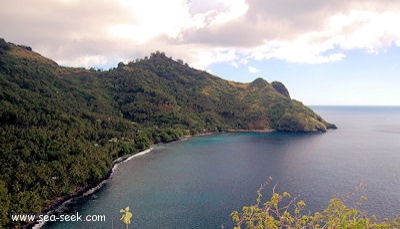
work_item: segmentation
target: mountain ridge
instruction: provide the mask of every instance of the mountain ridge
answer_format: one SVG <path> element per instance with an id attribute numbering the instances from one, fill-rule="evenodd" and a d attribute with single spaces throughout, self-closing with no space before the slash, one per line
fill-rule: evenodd
<path id="1" fill-rule="evenodd" d="M 173 59 L 158 51 L 143 59 L 124 63 L 119 63 L 117 67 L 104 71 L 59 66 L 56 62 L 32 51 L 28 46 L 11 44 L 0 38 L 0 141 L 1 145 L 0 172 L 0 201 L 4 207 L 0 211 L 0 225 L 15 226 L 20 223 L 10 222 L 9 215 L 31 212 L 38 212 L 53 199 L 73 193 L 77 189 L 94 184 L 106 176 L 112 166 L 112 161 L 119 157 L 149 148 L 150 144 L 177 140 L 186 135 L 234 130 L 261 131 L 271 130 L 303 132 L 322 132 L 337 127 L 327 122 L 309 108 L 291 98 L 285 86 L 279 82 L 269 83 L 261 78 L 249 83 L 240 83 L 227 81 L 203 71 L 191 68 L 182 61 Z"/>

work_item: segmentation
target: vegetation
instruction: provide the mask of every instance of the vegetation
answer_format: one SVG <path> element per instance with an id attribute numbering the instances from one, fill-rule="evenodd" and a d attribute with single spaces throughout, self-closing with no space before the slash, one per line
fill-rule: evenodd
<path id="1" fill-rule="evenodd" d="M 271 198 L 264 203 L 261 202 L 262 198 L 262 191 L 271 180 L 271 177 L 268 182 L 260 187 L 257 194 L 256 204 L 251 206 L 244 206 L 241 212 L 235 211 L 231 213 L 232 219 L 236 225 L 234 229 L 246 228 L 249 229 L 336 229 L 392 229 L 400 227 L 400 217 L 393 220 L 386 219 L 379 221 L 376 216 L 369 216 L 364 212 L 359 209 L 362 201 L 366 199 L 362 195 L 354 208 L 350 208 L 345 205 L 346 198 L 342 199 L 337 197 L 331 199 L 327 208 L 321 212 L 317 212 L 313 215 L 303 213 L 306 203 L 302 200 L 298 201 L 296 197 L 292 198 L 288 192 L 279 193 L 275 192 L 275 187 L 273 188 Z M 347 198 L 354 194 L 350 193 Z M 362 188 L 362 183 L 358 188 Z"/>
<path id="2" fill-rule="evenodd" d="M 258 79 L 251 83 L 245 84 L 226 81 L 202 71 L 192 69 L 181 61 L 175 61 L 159 51 L 149 57 L 127 63 L 119 63 L 117 67 L 106 71 L 62 67 L 53 61 L 33 52 L 30 47 L 11 44 L 0 38 L 0 207 L 0 225 L 15 226 L 9 219 L 10 214 L 16 214 L 37 212 L 53 203 L 56 198 L 74 193 L 89 185 L 96 183 L 107 174 L 116 158 L 148 148 L 153 143 L 175 141 L 185 135 L 228 130 L 263 130 L 270 129 L 308 132 L 323 131 L 334 127 L 301 103 L 291 99 L 283 84 L 276 82 L 271 84 L 262 79 Z"/>

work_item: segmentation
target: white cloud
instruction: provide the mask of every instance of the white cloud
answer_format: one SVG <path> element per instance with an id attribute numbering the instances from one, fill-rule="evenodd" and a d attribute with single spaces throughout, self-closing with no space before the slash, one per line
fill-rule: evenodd
<path id="1" fill-rule="evenodd" d="M 355 10 L 351 10 L 349 14 L 345 15 L 341 14 L 336 15 L 330 18 L 330 25 L 337 43 L 344 49 L 365 49 L 373 53 L 377 52 L 382 48 L 389 46 L 393 43 L 400 41 L 400 29 L 397 25 L 397 23 L 400 19 L 400 9 L 397 11 L 393 11 L 389 10 L 381 12 Z"/>
<path id="2" fill-rule="evenodd" d="M 327 18 L 324 27 L 318 30 L 299 34 L 290 39 L 273 39 L 265 40 L 264 43 L 258 46 L 246 49 L 245 54 L 247 59 L 252 59 L 261 60 L 274 58 L 284 60 L 289 62 L 315 64 L 339 61 L 345 58 L 345 51 L 353 49 L 363 49 L 370 53 L 377 53 L 381 50 L 394 45 L 399 46 L 400 36 L 400 27 L 396 26 L 396 22 L 400 20 L 400 8 L 399 11 L 390 11 L 377 12 L 362 10 L 350 10 L 347 14 L 339 13 Z"/>
<path id="3" fill-rule="evenodd" d="M 245 0 L 191 0 L 189 4 L 188 3 L 189 11 L 193 18 L 194 24 L 197 29 L 206 27 L 207 26 L 212 26 L 224 24 L 236 19 L 246 14 L 249 7 Z"/>
<path id="4" fill-rule="evenodd" d="M 196 53 L 195 54 L 195 58 L 193 58 L 198 60 L 194 62 L 191 65 L 197 68 L 204 69 L 211 64 L 224 62 L 232 64 L 234 67 L 237 63 L 236 60 L 238 60 L 238 57 L 233 49 L 214 49 L 212 50 L 198 49 Z"/>
<path id="5" fill-rule="evenodd" d="M 136 20 L 119 24 L 111 25 L 108 30 L 113 36 L 119 37 L 136 41 L 140 44 L 142 44 L 158 36 L 163 35 L 173 38 L 177 38 L 182 29 L 190 25 L 191 20 L 185 0 L 172 0 L 168 1 L 146 0 L 120 0 L 124 6 L 128 9 L 131 14 L 134 15 Z"/>
<path id="6" fill-rule="evenodd" d="M 253 59 L 260 60 L 273 58 L 287 61 L 314 64 L 344 60 L 347 49 L 363 49 L 371 53 L 377 53 L 392 45 L 400 46 L 400 27 L 396 24 L 400 19 L 400 3 L 388 0 L 377 1 L 373 0 L 335 0 L 300 2 L 294 0 L 282 1 L 270 0 L 173 0 L 169 1 L 147 0 L 118 0 L 114 1 L 78 0 L 69 1 L 63 0 L 36 0 L 16 1 L 0 0 L 0 21 L 1 35 L 8 41 L 29 45 L 35 50 L 66 65 L 81 66 L 90 64 L 97 65 L 109 65 L 117 60 L 142 57 L 156 50 L 164 51 L 169 55 L 179 58 L 198 68 L 205 69 L 212 64 L 225 62 L 237 67 Z"/>
<path id="7" fill-rule="evenodd" d="M 255 74 L 261 72 L 261 70 L 251 66 L 248 66 L 248 71 L 253 74 Z"/>
<path id="8" fill-rule="evenodd" d="M 76 66 L 89 68 L 93 66 L 103 66 L 107 64 L 107 56 L 97 55 L 99 56 L 94 55 L 92 56 L 84 56 L 77 58 L 79 59 L 74 58 L 70 60 L 67 59 L 65 60 L 60 61 L 59 64 L 64 65 L 71 65 Z"/>
<path id="9" fill-rule="evenodd" d="M 217 14 L 214 21 L 210 24 L 213 25 L 217 25 L 224 24 L 231 21 L 236 19 L 245 14 L 249 8 L 245 0 L 220 0 L 228 9 L 228 10 Z"/>
<path id="10" fill-rule="evenodd" d="M 337 61 L 342 59 L 346 56 L 340 52 L 335 52 L 328 54 L 324 54 L 329 51 L 334 50 L 334 44 L 328 40 L 328 41 L 323 40 L 319 42 L 314 40 L 318 39 L 318 35 L 313 33 L 309 34 L 305 34 L 296 39 L 292 40 L 276 40 L 267 42 L 266 43 L 253 49 L 248 50 L 249 56 L 246 58 L 259 60 L 275 58 L 278 59 L 285 60 L 289 62 L 314 64 Z"/>

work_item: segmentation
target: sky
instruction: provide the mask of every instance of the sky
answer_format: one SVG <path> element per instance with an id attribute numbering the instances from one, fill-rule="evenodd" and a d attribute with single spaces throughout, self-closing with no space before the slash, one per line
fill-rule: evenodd
<path id="1" fill-rule="evenodd" d="M 270 82 L 279 80 L 285 84 L 293 98 L 307 105 L 400 105 L 400 2 L 396 0 L 217 0 L 15 0 L 0 0 L 0 36 L 7 41 L 30 46 L 35 51 L 54 60 L 61 65 L 65 66 L 107 69 L 117 66 L 118 61 L 126 62 L 147 56 L 158 50 L 175 59 L 182 59 L 194 68 L 205 70 L 224 79 L 240 82 L 250 82 L 260 77 Z"/>

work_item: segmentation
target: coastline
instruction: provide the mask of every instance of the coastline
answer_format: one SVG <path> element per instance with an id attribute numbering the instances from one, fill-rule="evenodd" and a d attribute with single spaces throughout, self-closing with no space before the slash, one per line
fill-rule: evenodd
<path id="1" fill-rule="evenodd" d="M 50 205 L 43 207 L 41 211 L 36 214 L 39 215 L 49 215 L 55 212 L 59 211 L 63 208 L 75 198 L 80 198 L 88 196 L 92 194 L 103 187 L 109 180 L 118 168 L 118 166 L 133 159 L 133 158 L 141 156 L 151 152 L 158 143 L 153 145 L 152 145 L 147 149 L 137 152 L 125 155 L 116 159 L 112 161 L 112 166 L 104 177 L 97 182 L 88 185 L 84 187 L 77 187 L 71 194 L 54 198 L 53 200 L 50 200 Z M 237 130 L 231 129 L 220 132 L 206 132 L 193 135 L 186 135 L 179 139 L 178 140 L 165 143 L 164 144 L 188 140 L 188 139 L 198 137 L 224 133 L 265 133 L 277 131 L 272 129 L 264 130 L 247 130 L 243 129 Z M 22 228 L 33 229 L 38 229 L 42 228 L 45 223 L 37 220 L 29 223 L 27 225 L 23 225 Z"/>
<path id="2" fill-rule="evenodd" d="M 79 187 L 74 191 L 71 194 L 55 198 L 55 199 L 51 200 L 49 205 L 43 208 L 37 215 L 49 215 L 62 209 L 65 205 L 69 203 L 75 198 L 80 198 L 88 196 L 92 194 L 103 187 L 109 180 L 115 172 L 117 170 L 118 166 L 133 159 L 133 158 L 141 156 L 151 152 L 154 148 L 154 144 L 147 149 L 130 154 L 125 155 L 116 159 L 111 163 L 113 163 L 111 167 L 105 176 L 97 182 L 89 185 L 85 187 Z M 36 229 L 40 229 L 46 223 L 41 222 L 36 219 L 36 221 L 28 223 L 27 225 L 23 225 L 22 228 Z"/>
<path id="3" fill-rule="evenodd" d="M 117 170 L 118 172 L 114 174 L 112 179 L 116 179 L 118 177 L 123 173 L 121 170 L 129 165 L 133 162 L 137 163 L 134 161 L 140 160 L 140 161 L 144 159 L 144 158 L 153 157 L 157 160 L 158 157 L 156 157 L 157 155 L 157 147 L 150 155 L 150 153 L 147 155 L 143 157 L 138 157 L 133 160 L 128 163 L 121 165 Z M 106 185 L 108 186 L 102 187 L 104 188 L 100 190 L 100 192 L 104 192 L 101 190 L 108 190 L 110 186 L 110 184 L 114 182 L 115 181 L 109 181 L 111 182 Z M 191 142 L 192 144 L 192 139 L 195 139 L 196 142 L 199 139 L 197 138 L 194 138 L 190 139 L 189 138 L 190 143 L 186 145 L 192 145 Z M 323 139 L 327 139 L 328 137 L 329 136 L 323 137 L 318 136 L 314 138 Z M 347 193 L 348 189 L 347 187 L 347 190 L 343 191 L 339 191 L 342 193 Z M 348 183 L 344 182 L 345 185 L 346 183 L 347 185 L 353 187 L 352 184 L 349 184 Z M 300 193 L 296 193 L 296 195 L 305 195 L 301 193 Z M 304 137 L 297 138 L 295 135 L 295 137 L 298 139 L 304 139 Z M 326 206 L 326 202 L 323 203 L 324 208 Z M 137 167 L 135 168 L 133 167 L 131 168 L 136 170 L 138 169 Z M 160 154 L 159 156 L 163 157 L 165 155 Z M 397 127 L 391 127 L 391 129 L 395 129 Z M 325 144 L 321 147 L 325 148 L 326 146 Z M 383 135 L 387 135 L 387 133 L 382 133 Z M 307 189 L 305 189 L 305 193 L 307 194 Z M 215 136 L 219 136 L 219 134 L 215 134 Z M 204 138 L 209 139 L 209 137 L 208 137 L 207 136 Z M 299 147 L 297 148 L 293 148 L 296 149 L 301 148 L 303 147 Z M 132 223 L 135 223 L 137 221 L 132 221 Z M 97 192 L 93 195 L 97 195 L 98 192 Z M 391 126 L 384 126 L 389 128 Z M 310 141 L 305 141 L 305 143 L 309 142 Z M 381 129 L 377 130 L 375 131 L 380 131 Z M 390 136 L 395 133 L 393 133 L 388 136 Z M 212 138 L 213 136 L 212 134 L 210 138 Z M 309 138 L 307 135 L 305 138 Z M 179 143 L 175 144 L 177 145 L 181 144 Z M 330 151 L 328 151 L 327 154 L 328 155 Z M 305 155 L 310 155 L 306 153 L 305 153 Z M 346 157 L 346 154 L 342 154 L 340 155 L 345 155 Z M 296 190 L 295 188 L 296 192 L 298 192 L 297 188 Z M 307 200 L 308 203 L 311 200 Z M 327 199 L 323 198 L 325 199 L 323 200 L 329 200 Z M 349 125 L 353 123 L 349 122 L 350 123 Z M 165 146 L 168 146 L 166 143 Z M 103 208 L 106 209 L 110 209 L 108 208 Z M 332 158 L 336 158 L 335 156 Z M 309 184 L 313 184 L 312 182 Z M 357 184 L 359 183 L 355 183 L 355 185 Z M 114 219 L 114 223 L 115 225 L 115 221 Z M 226 226 L 225 224 L 225 228 L 227 228 Z M 375 212 L 371 212 L 374 213 L 375 215 Z M 117 215 L 116 213 L 113 214 Z M 135 219 L 135 215 L 134 218 L 132 219 Z M 295 143 L 297 141 L 296 139 Z M 279 147 L 278 145 L 277 149 Z M 374 156 L 371 157 L 374 158 Z M 313 171 L 311 170 L 310 170 L 311 172 Z M 343 184 L 343 182 L 342 182 L 341 184 Z M 377 213 L 380 214 L 380 212 Z M 107 219 L 108 221 L 110 220 L 108 219 Z M 345 137 L 347 136 L 346 134 Z M 315 137 L 310 137 L 313 138 Z M 285 159 L 287 158 L 286 156 Z M 275 176 L 274 178 L 276 179 Z M 101 201 L 103 200 L 98 200 Z M 394 209 L 396 210 L 395 207 Z M 228 135 L 230 135 L 229 133 Z M 238 135 L 240 135 L 239 133 Z M 392 135 L 394 136 L 396 135 Z M 183 142 L 185 142 L 184 140 Z M 335 142 L 334 140 L 333 142 Z M 296 151 L 295 153 L 297 153 Z M 320 153 L 319 151 L 318 153 Z M 284 166 L 283 168 L 285 168 Z M 320 168 L 319 166 L 318 168 Z M 394 168 L 396 168 L 395 166 Z M 346 181 L 348 180 L 344 180 Z M 296 187 L 298 187 L 297 185 Z M 382 187 L 381 185 L 380 187 Z M 289 189 L 288 191 L 290 191 Z M 146 222 L 145 220 L 144 222 Z M 369 210 L 368 211 L 369 213 Z M 130 226 L 131 228 L 131 225 Z"/>
<path id="4" fill-rule="evenodd" d="M 228 129 L 230 130 L 226 130 L 226 132 L 231 133 L 266 133 L 275 132 L 278 130 L 272 129 L 252 129 L 246 130 L 248 129 Z"/>

